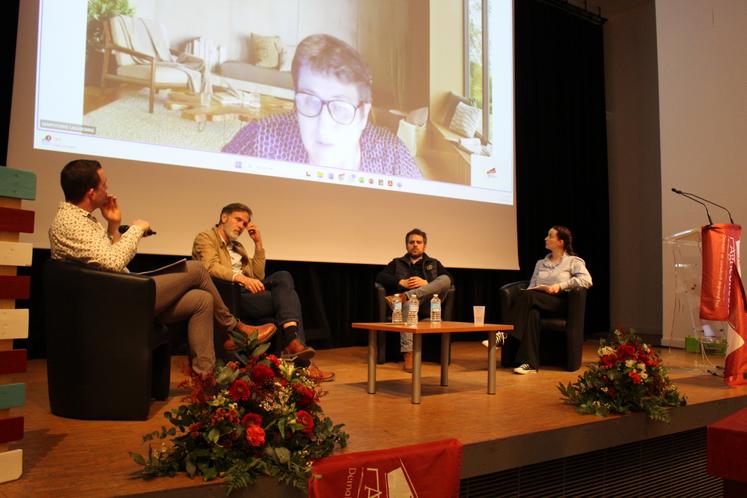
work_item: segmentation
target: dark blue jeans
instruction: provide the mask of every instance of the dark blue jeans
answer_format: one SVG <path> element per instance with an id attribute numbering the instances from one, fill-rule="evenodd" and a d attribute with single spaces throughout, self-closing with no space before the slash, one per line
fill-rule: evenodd
<path id="1" fill-rule="evenodd" d="M 241 290 L 241 319 L 245 322 L 250 323 L 274 321 L 282 332 L 282 325 L 288 322 L 296 321 L 298 325 L 298 336 L 285 335 L 285 345 L 297 338 L 305 345 L 305 335 L 303 331 L 301 304 L 295 289 L 293 279 L 290 273 L 286 271 L 278 271 L 268 276 L 262 281 L 266 290 L 262 292 L 254 294 L 245 289 Z"/>

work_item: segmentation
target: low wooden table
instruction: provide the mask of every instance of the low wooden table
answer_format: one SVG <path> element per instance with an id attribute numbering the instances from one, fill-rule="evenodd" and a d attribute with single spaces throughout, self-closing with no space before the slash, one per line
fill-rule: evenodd
<path id="1" fill-rule="evenodd" d="M 236 104 L 223 104 L 214 100 L 208 105 L 202 105 L 199 94 L 179 91 L 171 91 L 164 105 L 168 110 L 181 110 L 181 118 L 203 124 L 208 121 L 221 121 L 235 118 L 247 122 L 257 120 L 270 115 L 289 112 L 293 110 L 293 102 L 268 95 L 260 95 L 260 107 L 243 106 Z"/>
<path id="2" fill-rule="evenodd" d="M 425 320 L 420 322 L 415 326 L 409 326 L 405 324 L 394 324 L 386 322 L 353 323 L 351 328 L 368 330 L 368 381 L 367 392 L 373 395 L 376 391 L 376 369 L 377 347 L 376 333 L 380 331 L 401 333 L 408 332 L 413 334 L 412 404 L 419 404 L 421 396 L 421 374 L 422 334 L 441 334 L 441 386 L 448 386 L 449 343 L 450 333 L 481 332 L 486 332 L 488 340 L 488 394 L 495 394 L 496 355 L 495 351 L 496 343 L 495 332 L 513 330 L 513 325 L 493 324 L 476 325 L 472 323 L 447 321 L 441 322 L 432 322 Z"/>

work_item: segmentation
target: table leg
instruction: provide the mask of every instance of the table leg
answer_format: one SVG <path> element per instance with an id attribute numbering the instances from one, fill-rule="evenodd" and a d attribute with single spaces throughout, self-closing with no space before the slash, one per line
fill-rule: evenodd
<path id="1" fill-rule="evenodd" d="M 441 336 L 441 386 L 448 386 L 448 374 L 450 346 L 450 333 L 442 333 Z"/>
<path id="2" fill-rule="evenodd" d="M 487 394 L 496 394 L 496 332 L 491 330 L 488 334 L 488 385 Z"/>
<path id="3" fill-rule="evenodd" d="M 376 371 L 377 349 L 377 332 L 373 330 L 369 330 L 368 353 L 368 379 L 367 392 L 373 395 L 376 391 Z"/>
<path id="4" fill-rule="evenodd" d="M 413 333 L 413 362 L 412 385 L 412 404 L 420 404 L 421 392 L 421 370 L 422 348 L 422 334 Z"/>

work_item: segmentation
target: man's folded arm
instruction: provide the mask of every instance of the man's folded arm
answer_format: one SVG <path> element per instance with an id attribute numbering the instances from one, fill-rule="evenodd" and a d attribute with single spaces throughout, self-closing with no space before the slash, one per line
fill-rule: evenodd
<path id="1" fill-rule="evenodd" d="M 395 260 L 392 260 L 385 269 L 381 270 L 377 275 L 375 279 L 376 282 L 384 286 L 388 291 L 394 289 L 399 289 L 399 279 L 396 277 L 395 272 L 396 264 Z"/>

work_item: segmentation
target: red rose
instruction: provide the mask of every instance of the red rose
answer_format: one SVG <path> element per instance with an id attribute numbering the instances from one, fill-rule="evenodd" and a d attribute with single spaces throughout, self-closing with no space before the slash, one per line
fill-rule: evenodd
<path id="1" fill-rule="evenodd" d="M 311 414 L 304 410 L 299 410 L 296 414 L 296 419 L 298 423 L 304 426 L 304 428 L 300 430 L 304 433 L 309 434 L 313 432 L 314 422 L 313 418 Z"/>
<path id="2" fill-rule="evenodd" d="M 275 374 L 273 370 L 269 366 L 262 364 L 257 364 L 254 368 L 251 373 L 251 378 L 255 383 L 259 384 L 263 384 L 271 381 L 275 378 Z"/>
<path id="3" fill-rule="evenodd" d="M 249 399 L 250 394 L 250 390 L 249 386 L 246 381 L 240 379 L 236 379 L 229 388 L 228 393 L 233 401 L 245 401 Z"/>
<path id="4" fill-rule="evenodd" d="M 639 374 L 635 371 L 630 371 L 632 372 L 629 372 L 628 376 L 633 380 L 634 384 L 640 384 L 641 382 L 641 378 Z"/>
<path id="5" fill-rule="evenodd" d="M 280 365 L 280 361 L 276 356 L 272 354 L 269 354 L 265 356 L 266 359 L 271 362 L 277 367 L 281 366 Z"/>
<path id="6" fill-rule="evenodd" d="M 601 361 L 602 365 L 605 369 L 608 369 L 613 368 L 616 360 L 616 356 L 613 354 L 608 354 L 610 355 L 605 355 L 601 357 Z"/>
<path id="7" fill-rule="evenodd" d="M 618 349 L 618 351 L 624 359 L 624 357 L 627 357 L 634 356 L 636 352 L 636 351 L 635 347 L 629 344 L 622 344 Z"/>
<path id="8" fill-rule="evenodd" d="M 265 431 L 260 426 L 256 425 L 251 425 L 246 428 L 246 438 L 248 443 L 252 446 L 262 446 L 265 442 Z"/>
<path id="9" fill-rule="evenodd" d="M 257 425 L 261 425 L 262 421 L 261 416 L 255 413 L 247 413 L 242 420 L 242 425 L 246 426 Z"/>
<path id="10" fill-rule="evenodd" d="M 293 384 L 294 390 L 298 396 L 298 399 L 297 403 L 301 406 L 308 406 L 314 403 L 315 398 L 315 394 L 313 390 L 301 384 Z"/>

